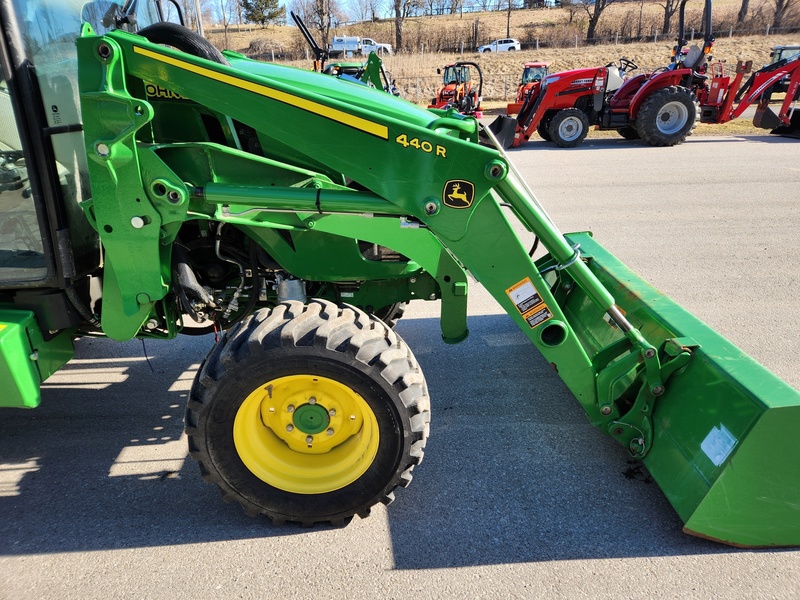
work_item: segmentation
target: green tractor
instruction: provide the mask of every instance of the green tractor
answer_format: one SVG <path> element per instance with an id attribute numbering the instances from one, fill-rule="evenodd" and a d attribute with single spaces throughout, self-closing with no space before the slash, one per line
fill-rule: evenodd
<path id="1" fill-rule="evenodd" d="M 563 235 L 553 224 L 492 134 L 475 119 L 450 110 L 424 109 L 380 90 L 318 73 L 250 60 L 234 52 L 220 52 L 199 36 L 161 19 L 158 2 L 2 1 L 0 105 L 0 373 L 6 389 L 0 404 L 34 408 L 40 401 L 39 385 L 73 357 L 73 340 L 82 336 L 161 339 L 216 332 L 219 336 L 197 372 L 185 412 L 189 449 L 205 478 L 252 515 L 266 515 L 276 522 L 344 524 L 409 484 L 429 438 L 430 404 L 424 376 L 410 348 L 391 327 L 408 301 L 439 300 L 442 338 L 452 344 L 466 338 L 468 272 L 489 291 L 564 380 L 592 422 L 645 464 L 692 534 L 742 546 L 800 545 L 797 493 L 800 488 L 800 394 L 638 278 L 586 233 Z M 518 222 L 534 233 L 546 254 L 535 261 L 513 230 Z"/>

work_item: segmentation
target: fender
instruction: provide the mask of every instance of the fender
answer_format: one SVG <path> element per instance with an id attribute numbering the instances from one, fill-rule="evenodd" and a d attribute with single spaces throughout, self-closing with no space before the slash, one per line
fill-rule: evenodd
<path id="1" fill-rule="evenodd" d="M 647 97 L 654 92 L 660 89 L 676 85 L 681 85 L 686 81 L 690 80 L 692 73 L 692 69 L 677 69 L 662 71 L 651 76 L 634 95 L 630 103 L 630 119 L 635 118 L 641 105 Z"/>

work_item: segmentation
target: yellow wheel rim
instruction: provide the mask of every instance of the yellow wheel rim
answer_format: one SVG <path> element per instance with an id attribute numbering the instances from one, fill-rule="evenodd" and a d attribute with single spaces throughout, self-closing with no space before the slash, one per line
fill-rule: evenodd
<path id="1" fill-rule="evenodd" d="M 373 462 L 379 446 L 379 433 L 377 419 L 365 400 L 350 387 L 329 378 L 309 375 L 294 375 L 271 380 L 250 393 L 237 412 L 233 428 L 234 443 L 239 456 L 247 468 L 261 480 L 281 490 L 302 494 L 320 494 L 343 488 L 361 477 Z"/>

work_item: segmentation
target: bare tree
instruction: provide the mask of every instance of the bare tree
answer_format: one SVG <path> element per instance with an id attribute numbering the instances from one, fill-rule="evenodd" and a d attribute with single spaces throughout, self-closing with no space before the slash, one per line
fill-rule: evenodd
<path id="1" fill-rule="evenodd" d="M 775 11 L 772 26 L 773 30 L 782 27 L 783 20 L 792 9 L 798 5 L 798 0 L 773 0 L 775 7 Z"/>
<path id="2" fill-rule="evenodd" d="M 400 52 L 403 48 L 403 32 L 404 22 L 406 18 L 423 7 L 422 0 L 393 0 L 393 6 L 395 17 L 395 48 Z"/>
<path id="3" fill-rule="evenodd" d="M 228 31 L 230 26 L 236 19 L 239 11 L 238 0 L 218 0 L 219 2 L 218 7 L 221 23 L 223 27 L 224 45 L 226 48 L 230 47 L 228 36 Z"/>
<path id="4" fill-rule="evenodd" d="M 588 17 L 588 25 L 586 39 L 587 43 L 594 43 L 595 34 L 599 20 L 602 14 L 607 7 L 617 0 L 574 0 L 573 3 L 581 7 L 586 13 Z"/>
<path id="5" fill-rule="evenodd" d="M 300 16 L 303 20 L 308 28 L 316 31 L 319 35 L 318 41 L 323 47 L 327 46 L 330 40 L 330 33 L 334 22 L 344 21 L 344 14 L 336 0 L 294 0 L 291 5 L 291 10 Z"/>
<path id="6" fill-rule="evenodd" d="M 746 19 L 749 8 L 749 0 L 742 0 L 740 8 L 737 17 L 737 24 L 742 24 Z"/>
<path id="7" fill-rule="evenodd" d="M 582 4 L 577 0 L 561 0 L 561 6 L 568 14 L 568 24 L 572 24 L 575 18 L 576 13 L 581 9 Z"/>
<path id="8" fill-rule="evenodd" d="M 671 30 L 671 20 L 675 13 L 679 7 L 679 0 L 664 0 L 664 2 L 658 4 L 664 9 L 664 19 L 662 27 L 662 34 L 669 34 Z"/>
<path id="9" fill-rule="evenodd" d="M 372 20 L 376 19 L 379 13 L 379 0 L 349 0 L 346 5 L 346 12 L 351 19 L 362 21 Z"/>

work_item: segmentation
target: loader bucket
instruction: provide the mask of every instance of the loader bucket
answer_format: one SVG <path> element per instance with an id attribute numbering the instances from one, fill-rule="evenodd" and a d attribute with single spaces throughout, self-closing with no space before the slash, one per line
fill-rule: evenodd
<path id="1" fill-rule="evenodd" d="M 736 546 L 749 547 L 800 546 L 800 394 L 715 331 L 637 276 L 586 233 L 566 235 L 570 244 L 578 244 L 588 266 L 612 294 L 625 315 L 656 348 L 671 339 L 692 350 L 690 361 L 665 380 L 665 393 L 655 399 L 652 412 L 652 444 L 642 460 L 684 523 L 684 532 Z M 620 337 L 581 291 L 574 289 L 562 302 L 566 317 L 591 356 Z"/>
<path id="2" fill-rule="evenodd" d="M 488 126 L 500 145 L 501 148 L 507 149 L 512 146 L 517 125 L 517 120 L 511 117 L 504 115 L 500 115 Z"/>
<path id="3" fill-rule="evenodd" d="M 796 109 L 792 112 L 790 123 L 787 125 L 779 125 L 769 133 L 773 134 L 800 139 L 800 109 Z"/>

